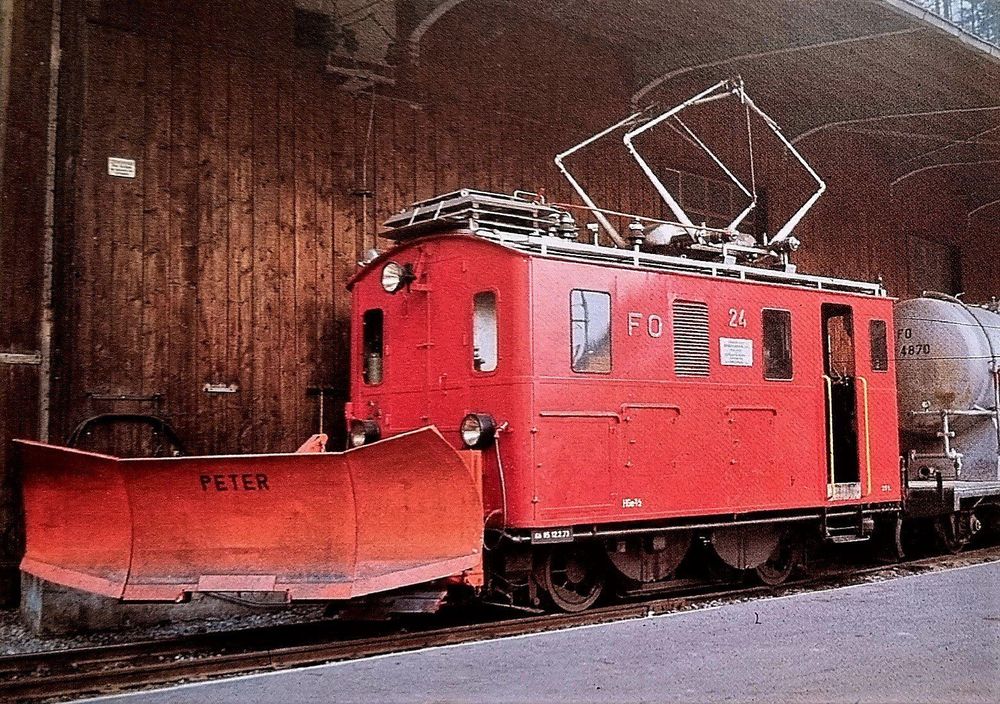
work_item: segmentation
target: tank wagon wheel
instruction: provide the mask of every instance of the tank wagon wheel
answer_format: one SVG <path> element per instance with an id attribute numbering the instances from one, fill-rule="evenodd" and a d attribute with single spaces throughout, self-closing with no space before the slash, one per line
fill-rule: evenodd
<path id="1" fill-rule="evenodd" d="M 777 586 L 782 584 L 789 578 L 801 561 L 802 552 L 798 542 L 787 538 L 783 540 L 765 562 L 756 567 L 755 571 L 760 581 L 769 586 Z"/>
<path id="2" fill-rule="evenodd" d="M 556 607 L 566 612 L 580 612 L 592 606 L 602 594 L 605 584 L 606 567 L 601 554 L 594 550 L 582 545 L 568 545 L 555 547 L 548 551 L 539 565 L 539 581 Z"/>
<path id="3" fill-rule="evenodd" d="M 958 524 L 959 518 L 958 514 L 952 514 L 940 517 L 934 521 L 933 530 L 936 541 L 940 548 L 947 551 L 952 554 L 956 554 L 962 551 L 969 541 L 969 534 L 961 530 Z"/>

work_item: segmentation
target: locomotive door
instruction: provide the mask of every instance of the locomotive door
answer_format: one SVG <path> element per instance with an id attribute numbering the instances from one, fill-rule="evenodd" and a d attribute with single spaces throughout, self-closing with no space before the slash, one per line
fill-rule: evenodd
<path id="1" fill-rule="evenodd" d="M 469 379 L 473 356 L 471 346 L 473 307 L 473 296 L 448 294 L 441 290 L 435 290 L 430 296 L 428 327 L 428 343 L 426 349 L 427 365 L 425 371 L 429 420 L 449 437 L 449 433 L 457 432 L 462 419 L 469 410 Z"/>
<path id="2" fill-rule="evenodd" d="M 822 304 L 822 323 L 826 419 L 828 500 L 856 499 L 861 497 L 858 420 L 860 408 L 858 389 L 857 363 L 853 311 L 849 305 Z"/>
<path id="3" fill-rule="evenodd" d="M 429 424 L 429 404 L 427 382 L 428 357 L 431 341 L 429 292 L 414 286 L 403 295 L 398 312 L 399 321 L 387 321 L 386 355 L 393 354 L 392 369 L 397 375 L 394 388 L 398 391 L 398 401 L 393 405 L 391 423 L 392 427 L 409 429 Z"/>

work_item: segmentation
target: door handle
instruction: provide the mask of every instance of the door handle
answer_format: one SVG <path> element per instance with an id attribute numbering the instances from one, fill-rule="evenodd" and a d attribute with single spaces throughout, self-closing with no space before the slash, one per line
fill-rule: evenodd
<path id="1" fill-rule="evenodd" d="M 823 377 L 825 385 L 827 428 L 828 473 L 828 485 L 827 498 L 832 499 L 833 495 L 834 473 L 834 449 L 833 426 L 833 402 L 832 395 L 833 379 L 824 373 Z"/>
<path id="2" fill-rule="evenodd" d="M 869 404 L 869 400 L 868 383 L 865 377 L 859 375 L 856 377 L 860 380 L 862 387 L 862 393 L 864 417 L 865 447 L 866 475 L 866 487 L 865 496 L 870 495 L 872 491 L 872 478 L 871 455 Z"/>

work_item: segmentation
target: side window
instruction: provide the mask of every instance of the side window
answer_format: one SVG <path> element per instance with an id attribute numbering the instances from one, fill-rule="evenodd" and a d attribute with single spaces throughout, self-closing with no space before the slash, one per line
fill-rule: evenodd
<path id="1" fill-rule="evenodd" d="M 474 294 L 473 305 L 473 365 L 475 370 L 481 372 L 492 372 L 497 368 L 498 358 L 498 333 L 496 295 L 492 290 Z"/>
<path id="2" fill-rule="evenodd" d="M 708 377 L 710 372 L 709 333 L 708 305 L 702 302 L 676 300 L 673 305 L 675 374 L 680 377 Z"/>
<path id="3" fill-rule="evenodd" d="M 888 356 L 887 325 L 886 321 L 880 320 L 871 320 L 869 326 L 871 349 L 871 360 L 872 370 L 883 372 L 888 371 Z"/>
<path id="4" fill-rule="evenodd" d="M 611 373 L 611 298 L 609 293 L 574 289 L 571 293 L 570 311 L 571 323 L 571 367 L 574 372 L 589 373 Z"/>
<path id="5" fill-rule="evenodd" d="M 382 309 L 370 309 L 363 314 L 362 321 L 362 374 L 364 383 L 370 385 L 381 384 L 383 376 L 383 330 L 384 318 Z"/>
<path id="6" fill-rule="evenodd" d="M 789 380 L 793 378 L 793 373 L 791 315 L 790 311 L 766 309 L 762 311 L 764 378 L 772 380 Z"/>

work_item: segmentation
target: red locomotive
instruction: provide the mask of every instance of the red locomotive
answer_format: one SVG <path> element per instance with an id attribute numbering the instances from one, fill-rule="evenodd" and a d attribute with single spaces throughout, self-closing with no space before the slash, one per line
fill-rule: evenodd
<path id="1" fill-rule="evenodd" d="M 754 568 L 771 583 L 788 577 L 807 531 L 836 540 L 866 539 L 878 516 L 899 511 L 901 495 L 894 367 L 888 351 L 893 306 L 880 285 L 800 275 L 787 256 L 798 245 L 791 231 L 826 186 L 736 82 L 724 81 L 650 120 L 637 112 L 557 157 L 556 163 L 617 247 L 605 247 L 580 240 L 572 212 L 523 193 L 510 197 L 465 190 L 418 203 L 385 223 L 398 245 L 365 266 L 352 282 L 354 317 L 351 441 L 354 446 L 424 425 L 435 424 L 455 447 L 484 449 L 484 522 L 495 539 L 488 588 L 510 602 L 520 598 L 514 585 L 526 586 L 528 603 L 539 603 L 539 591 L 564 610 L 586 609 L 600 595 L 608 562 L 626 579 L 646 583 L 671 576 L 697 536 L 709 541 L 721 559 L 736 569 Z M 757 203 L 756 195 L 676 115 L 688 107 L 735 95 L 749 120 L 757 114 L 818 183 L 818 190 L 770 240 L 759 242 L 735 229 Z M 716 230 L 694 224 L 634 145 L 637 136 L 674 119 L 748 196 L 749 206 L 726 227 Z M 678 221 L 630 217 L 627 241 L 596 204 L 563 164 L 564 158 L 617 130 L 624 130 L 623 142 Z"/>
<path id="2" fill-rule="evenodd" d="M 568 211 L 517 198 L 464 191 L 417 204 L 389 224 L 407 223 L 388 233 L 401 243 L 364 267 L 352 282 L 354 318 L 351 442 L 357 445 L 433 423 L 456 448 L 483 449 L 485 522 L 504 553 L 492 586 L 530 582 L 528 572 L 541 576 L 537 583 L 561 609 L 584 608 L 598 597 L 607 560 L 630 580 L 651 581 L 671 575 L 697 534 L 708 536 L 720 557 L 737 569 L 757 568 L 772 581 L 787 574 L 803 524 L 840 539 L 867 537 L 878 514 L 899 509 L 901 494 L 893 362 L 887 353 L 893 306 L 880 286 L 587 244 L 544 232 L 550 222 L 570 223 Z"/>

